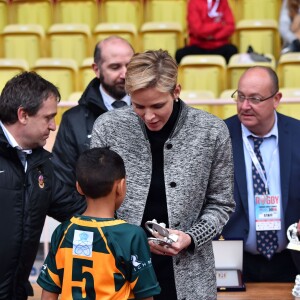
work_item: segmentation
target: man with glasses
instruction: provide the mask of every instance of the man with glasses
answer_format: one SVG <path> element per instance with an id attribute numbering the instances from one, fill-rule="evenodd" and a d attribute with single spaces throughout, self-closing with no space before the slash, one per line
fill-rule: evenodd
<path id="1" fill-rule="evenodd" d="M 286 232 L 287 228 L 299 220 L 300 216 L 300 121 L 275 112 L 283 95 L 279 92 L 278 77 L 272 69 L 267 67 L 255 66 L 247 70 L 240 78 L 238 88 L 232 95 L 237 104 L 237 115 L 225 120 L 230 132 L 233 148 L 235 180 L 234 195 L 236 203 L 236 210 L 225 227 L 222 233 L 225 239 L 243 238 L 244 242 L 244 258 L 243 272 L 245 281 L 260 282 L 294 282 L 297 270 L 290 253 L 286 248 L 288 243 Z"/>

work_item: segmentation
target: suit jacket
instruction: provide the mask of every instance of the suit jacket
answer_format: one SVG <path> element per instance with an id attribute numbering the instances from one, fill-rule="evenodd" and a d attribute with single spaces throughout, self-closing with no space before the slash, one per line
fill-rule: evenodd
<path id="1" fill-rule="evenodd" d="M 292 224 L 299 221 L 300 215 L 300 121 L 281 114 L 277 113 L 278 121 L 278 133 L 279 137 L 278 144 L 279 150 L 280 168 L 281 188 L 283 212 L 286 230 Z M 229 221 L 223 229 L 222 234 L 225 239 L 243 238 L 245 242 L 247 240 L 249 229 L 248 206 L 248 199 L 246 179 L 246 169 L 244 157 L 243 142 L 242 138 L 241 123 L 236 115 L 224 121 L 229 129 L 232 142 L 234 163 L 234 197 L 236 204 L 236 209 Z"/>

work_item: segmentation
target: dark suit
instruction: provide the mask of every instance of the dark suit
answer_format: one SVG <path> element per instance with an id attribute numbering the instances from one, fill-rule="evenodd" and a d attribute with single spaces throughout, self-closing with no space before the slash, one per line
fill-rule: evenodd
<path id="1" fill-rule="evenodd" d="M 280 169 L 281 185 L 282 203 L 285 226 L 285 232 L 289 226 L 299 220 L 300 216 L 300 121 L 277 113 L 278 119 L 278 133 L 279 137 L 278 142 L 279 149 Z M 248 199 L 246 177 L 246 169 L 244 155 L 241 125 L 237 115 L 225 120 L 229 129 L 232 141 L 234 162 L 234 198 L 236 202 L 236 210 L 231 216 L 230 220 L 224 228 L 222 234 L 225 239 L 232 239 L 241 238 L 246 242 L 249 230 L 248 205 Z M 248 255 L 255 272 L 260 272 L 260 264 L 264 263 L 264 259 L 259 255 L 249 255 L 245 252 L 244 263 L 244 268 L 247 273 Z M 273 274 L 261 274 L 260 278 L 255 277 L 255 281 L 277 281 Z M 295 278 L 294 274 L 288 274 L 295 271 L 293 264 L 290 271 L 287 271 L 286 277 L 282 277 L 282 281 L 289 281 L 290 277 L 293 281 Z M 276 259 L 283 260 L 276 254 L 270 262 L 265 259 L 266 266 L 270 271 Z M 283 251 L 285 258 L 283 265 L 289 264 L 291 261 L 289 250 Z M 277 265 L 278 269 L 280 264 L 278 261 Z M 273 269 L 271 273 L 277 272 Z M 259 265 L 254 264 L 259 261 Z M 248 281 L 252 281 L 251 276 Z"/>

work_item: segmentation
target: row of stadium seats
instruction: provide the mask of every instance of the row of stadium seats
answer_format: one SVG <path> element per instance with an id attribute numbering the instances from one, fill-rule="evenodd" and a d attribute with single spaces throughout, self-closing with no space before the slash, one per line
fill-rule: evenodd
<path id="1" fill-rule="evenodd" d="M 27 60 L 31 67 L 35 60 L 42 57 L 50 57 L 71 58 L 76 60 L 77 64 L 81 64 L 84 58 L 93 55 L 94 46 L 96 42 L 110 35 L 119 35 L 126 39 L 132 44 L 136 51 L 143 51 L 149 49 L 167 49 L 174 57 L 176 49 L 184 46 L 185 42 L 185 37 L 180 24 L 175 22 L 171 23 L 151 22 L 143 24 L 139 33 L 133 23 L 99 23 L 92 32 L 86 24 L 54 24 L 45 32 L 41 25 L 31 24 L 22 24 L 7 25 L 0 36 L 0 57 L 9 58 L 22 58 Z M 243 20 L 238 23 L 236 30 L 236 43 L 240 53 L 246 52 L 249 45 L 253 47 L 256 52 L 263 53 L 270 53 L 278 60 L 280 49 L 280 40 L 277 22 L 273 20 L 266 20 L 262 21 L 252 20 Z"/>
<path id="2" fill-rule="evenodd" d="M 300 71 L 300 53 L 288 53 L 281 55 L 277 65 L 273 56 L 269 53 L 270 62 L 254 62 L 250 60 L 249 54 L 237 54 L 232 56 L 227 66 L 224 57 L 217 55 L 192 55 L 184 57 L 179 65 L 179 71 L 178 80 L 184 90 L 209 90 L 213 94 L 214 98 L 220 97 L 222 91 L 226 89 L 235 89 L 242 73 L 248 68 L 254 65 L 259 65 L 268 66 L 276 70 L 279 77 L 280 87 L 295 88 L 300 87 L 300 78 L 298 75 Z M 59 87 L 63 99 L 67 100 L 71 94 L 77 91 L 83 91 L 92 78 L 95 76 L 91 66 L 93 62 L 93 57 L 87 57 L 81 64 L 77 64 L 75 60 L 67 58 L 63 59 L 57 58 L 45 58 L 37 59 L 31 67 L 24 59 L 0 59 L 0 83 L 1 81 L 0 92 L 5 82 L 20 71 L 32 69 Z"/>
<path id="3" fill-rule="evenodd" d="M 9 58 L 25 58 L 31 66 L 37 58 L 51 56 L 51 57 L 70 58 L 75 59 L 79 65 L 84 58 L 93 55 L 94 47 L 97 42 L 111 35 L 118 35 L 124 38 L 130 42 L 136 51 L 143 51 L 150 48 L 161 48 L 169 50 L 170 54 L 174 55 L 177 48 L 184 46 L 184 41 L 181 28 L 179 23 L 160 23 L 152 22 L 143 24 L 140 32 L 138 33 L 136 27 L 131 23 L 101 23 L 96 26 L 92 32 L 86 24 L 53 24 L 46 33 L 40 25 L 33 24 L 15 25 L 7 25 L 0 36 L 0 57 Z"/>
<path id="4" fill-rule="evenodd" d="M 144 22 L 179 22 L 184 30 L 186 29 L 186 12 L 187 0 L 32 0 L 28 1 L 22 0 L 0 0 L 0 30 L 9 24 L 30 24 L 34 23 L 41 24 L 46 31 L 54 23 L 83 23 L 88 25 L 92 30 L 99 22 L 120 23 L 128 22 L 133 23 L 138 29 Z M 282 0 L 228 0 L 234 14 L 236 21 L 252 19 L 269 19 L 278 20 Z"/>

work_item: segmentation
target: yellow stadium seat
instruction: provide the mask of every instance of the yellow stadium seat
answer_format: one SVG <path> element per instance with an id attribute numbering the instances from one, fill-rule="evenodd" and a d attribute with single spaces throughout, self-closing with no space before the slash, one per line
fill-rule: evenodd
<path id="1" fill-rule="evenodd" d="M 65 59 L 45 58 L 37 60 L 32 70 L 37 72 L 40 75 L 58 87 L 63 101 L 67 100 L 71 94 L 77 90 L 77 78 L 78 68 L 76 62 L 72 59 Z"/>
<path id="2" fill-rule="evenodd" d="M 183 89 L 199 90 L 200 89 L 209 90 L 213 92 L 216 98 L 220 95 L 221 91 L 226 88 L 226 62 L 223 56 L 219 55 L 190 55 L 183 57 L 179 65 L 179 82 Z"/>
<path id="3" fill-rule="evenodd" d="M 241 11 L 241 1 L 239 0 L 228 0 L 228 3 L 232 12 L 233 13 L 235 22 L 238 22 L 241 18 L 242 20 Z"/>
<path id="4" fill-rule="evenodd" d="M 29 1 L 23 0 L 12 0 L 9 6 L 10 14 L 11 24 L 37 24 L 41 25 L 46 32 L 53 22 L 53 2 L 50 0 L 33 0 Z"/>
<path id="5" fill-rule="evenodd" d="M 70 95 L 67 100 L 67 101 L 74 102 L 74 103 L 78 102 L 81 97 L 83 92 L 81 91 L 79 92 L 74 92 L 71 94 Z"/>
<path id="6" fill-rule="evenodd" d="M 300 103 L 300 87 L 296 88 L 280 88 L 280 92 L 282 93 L 283 100 L 285 98 L 298 98 Z"/>
<path id="7" fill-rule="evenodd" d="M 296 119 L 300 120 L 300 101 L 298 102 L 289 102 L 281 101 L 279 105 L 276 110 L 278 111 L 278 112 Z"/>
<path id="8" fill-rule="evenodd" d="M 88 25 L 91 31 L 99 21 L 99 9 L 97 0 L 56 0 L 55 19 L 55 23 L 68 23 L 66 24 L 75 23 L 75 24 L 82 23 Z"/>
<path id="9" fill-rule="evenodd" d="M 184 101 L 188 103 L 190 106 L 207 111 L 207 112 L 211 112 L 211 106 L 208 104 L 201 104 L 201 100 L 210 100 L 215 99 L 214 93 L 212 91 L 206 90 L 181 90 L 180 94 L 180 98 Z"/>
<path id="10" fill-rule="evenodd" d="M 6 0 L 0 0 L 0 33 L 8 23 L 8 17 L 7 19 L 8 13 L 8 5 Z M 0 53 L 1 55 L 1 51 Z"/>
<path id="11" fill-rule="evenodd" d="M 92 64 L 94 63 L 94 59 L 93 57 L 89 57 L 84 59 L 82 64 L 79 66 L 78 75 L 78 86 L 79 90 L 85 90 L 85 89 L 92 79 L 96 77 L 96 76 L 92 68 Z"/>
<path id="12" fill-rule="evenodd" d="M 180 23 L 184 33 L 186 29 L 187 7 L 187 0 L 147 0 L 146 3 L 144 22 L 176 22 Z"/>
<path id="13" fill-rule="evenodd" d="M 287 53 L 280 56 L 277 68 L 277 72 L 278 74 L 280 87 L 291 88 L 295 88 L 300 87 L 300 53 L 294 52 L 296 53 Z"/>
<path id="14" fill-rule="evenodd" d="M 34 63 L 40 57 L 44 56 L 44 41 L 45 37 L 43 28 L 41 25 L 33 24 L 22 25 L 16 24 L 11 25 L 7 25 L 4 29 L 2 34 L 4 58 L 18 58 L 25 59 L 28 63 L 30 68 Z"/>
<path id="15" fill-rule="evenodd" d="M 236 103 L 231 97 L 232 94 L 234 93 L 235 89 L 227 89 L 223 91 L 220 93 L 220 103 L 222 103 L 219 107 L 215 107 L 212 112 L 213 113 L 217 115 L 222 119 L 225 119 L 237 114 L 237 107 Z M 224 102 L 225 101 L 227 103 L 224 103 Z M 223 100 L 225 100 L 222 102 L 221 102 Z"/>
<path id="16" fill-rule="evenodd" d="M 235 89 L 226 89 L 222 91 L 220 95 L 220 99 L 225 99 L 234 101 L 231 97 L 231 95 L 237 90 Z"/>
<path id="17" fill-rule="evenodd" d="M 172 22 L 149 22 L 143 24 L 140 31 L 141 42 L 141 51 L 150 50 L 156 50 L 160 49 L 167 50 L 175 58 L 175 53 L 178 48 L 183 47 L 184 44 L 182 28 L 180 23 Z"/>
<path id="18" fill-rule="evenodd" d="M 8 59 L 3 58 L 5 59 L 0 59 L 0 94 L 6 82 L 19 73 L 23 71 L 25 71 L 29 70 L 29 66 L 26 60 L 22 59 Z"/>
<path id="19" fill-rule="evenodd" d="M 237 23 L 236 27 L 236 31 L 238 43 L 239 52 L 243 53 L 247 52 L 248 46 L 252 46 L 255 52 L 264 54 L 267 53 L 273 54 L 275 58 L 278 59 L 280 50 L 280 39 L 278 29 L 278 22 L 275 20 L 242 20 Z"/>
<path id="20" fill-rule="evenodd" d="M 93 32 L 94 42 L 94 44 L 112 35 L 116 35 L 121 37 L 127 40 L 133 47 L 135 50 L 137 47 L 137 30 L 134 24 L 132 23 L 99 23 L 95 28 Z"/>
<path id="21" fill-rule="evenodd" d="M 282 93 L 282 99 L 278 107 L 277 106 L 277 111 L 284 114 L 297 119 L 300 119 L 300 87 L 296 88 L 280 88 L 280 92 Z"/>
<path id="22" fill-rule="evenodd" d="M 73 59 L 77 62 L 77 66 L 81 64 L 84 58 L 91 56 L 91 34 L 89 26 L 86 24 L 55 24 L 50 27 L 47 37 L 48 36 L 50 55 L 48 56 L 55 58 L 69 58 Z"/>
<path id="23" fill-rule="evenodd" d="M 240 1 L 241 11 L 241 19 L 272 19 L 277 21 L 279 18 L 279 14 L 282 2 L 282 0 L 242 0 L 243 1 L 239 0 Z"/>
<path id="24" fill-rule="evenodd" d="M 253 66 L 266 66 L 271 67 L 274 71 L 276 68 L 276 61 L 273 55 L 271 54 L 264 55 L 272 60 L 269 62 L 255 62 L 250 60 L 249 54 L 245 53 L 241 53 L 243 54 L 235 54 L 231 57 L 227 66 L 227 77 L 228 81 L 227 86 L 230 89 L 238 88 L 237 87 L 239 79 L 244 72 L 249 68 Z"/>
<path id="25" fill-rule="evenodd" d="M 234 17 L 235 23 L 236 23 L 242 18 L 241 13 L 241 0 L 228 0 L 228 3 L 230 7 Z M 237 36 L 236 32 L 234 32 L 232 36 L 230 38 L 230 42 L 235 45 L 238 45 Z"/>
<path id="26" fill-rule="evenodd" d="M 6 0 L 0 0 L 0 33 L 2 32 L 5 26 L 7 26 L 8 22 L 8 5 Z M 0 57 L 3 57 L 3 45 L 1 33 L 0 35 Z"/>
<path id="27" fill-rule="evenodd" d="M 189 100 L 193 101 L 202 100 L 207 100 L 216 99 L 214 94 L 212 91 L 208 90 L 181 90 L 180 94 L 180 98 L 183 100 Z"/>
<path id="28" fill-rule="evenodd" d="M 101 22 L 110 23 L 133 23 L 137 29 L 139 28 L 143 21 L 143 10 L 144 6 L 143 4 L 143 0 L 101 0 L 100 9 L 101 14 L 100 18 Z"/>

